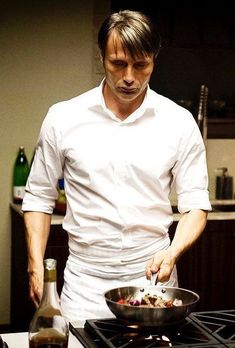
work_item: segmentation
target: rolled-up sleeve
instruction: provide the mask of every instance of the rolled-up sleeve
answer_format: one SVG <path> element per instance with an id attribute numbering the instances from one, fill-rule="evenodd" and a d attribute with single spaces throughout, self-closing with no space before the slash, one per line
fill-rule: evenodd
<path id="1" fill-rule="evenodd" d="M 209 199 L 208 184 L 208 177 L 206 155 L 206 150 L 199 130 L 194 120 L 191 120 L 188 125 L 184 129 L 184 134 L 178 150 L 178 157 L 172 172 L 174 180 L 173 181 L 178 200 L 178 209 L 180 213 L 184 213 L 193 209 L 201 209 L 210 211 L 211 207 Z"/>
<path id="2" fill-rule="evenodd" d="M 52 214 L 55 203 L 55 200 L 58 195 L 57 189 L 58 179 L 62 177 L 63 159 L 59 151 L 60 134 L 56 129 L 56 122 L 57 116 L 53 106 L 49 111 L 44 120 L 41 128 L 35 151 L 35 155 L 26 186 L 25 195 L 23 200 L 22 209 L 24 211 L 38 211 Z"/>

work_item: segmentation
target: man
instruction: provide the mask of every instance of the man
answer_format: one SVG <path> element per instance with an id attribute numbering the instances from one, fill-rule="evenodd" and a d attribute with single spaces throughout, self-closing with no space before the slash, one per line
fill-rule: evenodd
<path id="1" fill-rule="evenodd" d="M 23 206 L 29 257 L 28 268 L 30 279 L 30 295 L 37 306 L 42 294 L 43 278 L 43 259 L 49 232 L 51 216 L 57 194 L 57 183 L 60 178 L 64 177 L 67 202 L 67 210 L 63 225 L 69 236 L 69 256 L 66 266 L 61 301 L 64 316 L 70 321 L 112 316 L 105 303 L 103 293 L 110 288 L 131 285 L 141 286 L 148 285 L 152 273 L 158 272 L 158 280 L 167 285 L 177 286 L 176 261 L 199 238 L 206 224 L 207 212 L 210 208 L 207 187 L 208 183 L 204 144 L 198 128 L 192 116 L 189 112 L 168 99 L 156 93 L 149 88 L 149 82 L 160 46 L 159 35 L 148 17 L 138 12 L 126 10 L 109 16 L 104 22 L 99 32 L 98 41 L 105 73 L 105 77 L 100 86 L 68 101 L 58 103 L 51 107 L 43 123 L 38 142 L 34 161 L 28 181 Z M 171 245 L 168 233 L 168 229 L 173 219 L 169 196 L 172 186 L 176 190 L 179 210 L 182 215 Z"/>

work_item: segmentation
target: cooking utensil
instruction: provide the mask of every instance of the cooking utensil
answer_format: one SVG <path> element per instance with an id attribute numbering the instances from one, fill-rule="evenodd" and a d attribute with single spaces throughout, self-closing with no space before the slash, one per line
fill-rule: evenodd
<path id="1" fill-rule="evenodd" d="M 144 296 L 148 293 L 144 288 L 140 288 L 138 292 L 135 295 L 135 296 L 131 302 L 133 303 L 131 304 L 136 306 L 142 303 L 141 302 L 141 301 Z M 157 285 L 158 277 L 158 272 L 154 273 L 151 273 L 150 286 L 154 286 Z"/>
<path id="2" fill-rule="evenodd" d="M 154 286 L 157 285 L 158 277 L 158 272 L 154 273 L 151 273 L 150 286 Z"/>
<path id="3" fill-rule="evenodd" d="M 166 300 L 181 299 L 183 304 L 179 306 L 175 306 L 168 308 L 164 308 L 133 306 L 128 304 L 116 303 L 121 299 L 125 299 L 136 298 L 140 291 L 141 287 L 122 287 L 109 290 L 104 295 L 106 303 L 111 311 L 117 318 L 126 322 L 129 324 L 134 324 L 144 326 L 164 326 L 177 324 L 184 320 L 191 312 L 199 299 L 199 295 L 196 293 L 182 288 L 155 286 L 144 287 L 144 293 L 148 293 L 152 296 L 155 295 L 163 297 Z"/>

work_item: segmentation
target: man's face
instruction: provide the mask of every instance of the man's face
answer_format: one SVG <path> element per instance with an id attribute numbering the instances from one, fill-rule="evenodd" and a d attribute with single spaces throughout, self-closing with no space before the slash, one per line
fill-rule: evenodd
<path id="1" fill-rule="evenodd" d="M 123 103 L 133 101 L 141 97 L 145 91 L 150 79 L 154 66 L 154 61 L 153 54 L 147 55 L 143 55 L 133 58 L 128 51 L 124 51 L 123 47 L 117 35 L 113 31 L 108 40 L 105 55 L 103 63 L 106 76 L 106 83 L 109 90 L 112 94 L 114 98 Z"/>

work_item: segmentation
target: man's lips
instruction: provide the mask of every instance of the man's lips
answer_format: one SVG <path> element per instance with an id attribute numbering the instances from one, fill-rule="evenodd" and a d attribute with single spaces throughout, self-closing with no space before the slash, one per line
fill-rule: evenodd
<path id="1" fill-rule="evenodd" d="M 137 89 L 135 88 L 130 88 L 122 87 L 117 88 L 123 93 L 130 94 L 136 93 Z"/>

